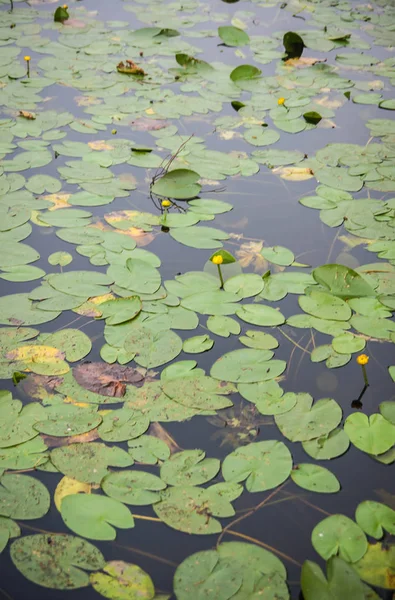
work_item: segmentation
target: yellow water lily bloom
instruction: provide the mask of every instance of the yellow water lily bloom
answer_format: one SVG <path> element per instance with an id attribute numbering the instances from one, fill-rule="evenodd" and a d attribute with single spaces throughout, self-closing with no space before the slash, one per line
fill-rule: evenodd
<path id="1" fill-rule="evenodd" d="M 25 56 L 24 59 L 25 61 L 29 62 L 31 59 L 31 57 L 29 56 Z"/>
<path id="2" fill-rule="evenodd" d="M 217 255 L 212 258 L 213 265 L 214 264 L 219 265 L 223 263 L 223 257 L 221 255 Z"/>
<path id="3" fill-rule="evenodd" d="M 278 105 L 284 105 L 285 101 L 285 98 L 284 97 L 280 97 L 278 100 Z"/>
<path id="4" fill-rule="evenodd" d="M 170 200 L 163 200 L 161 203 L 161 204 L 163 208 L 167 208 L 171 206 L 172 204 Z"/>
<path id="5" fill-rule="evenodd" d="M 356 360 L 358 364 L 363 366 L 369 363 L 369 358 L 366 354 L 362 354 L 358 356 Z"/>
<path id="6" fill-rule="evenodd" d="M 62 7 L 62 8 L 67 10 L 68 9 L 68 5 L 66 4 L 65 3 Z"/>

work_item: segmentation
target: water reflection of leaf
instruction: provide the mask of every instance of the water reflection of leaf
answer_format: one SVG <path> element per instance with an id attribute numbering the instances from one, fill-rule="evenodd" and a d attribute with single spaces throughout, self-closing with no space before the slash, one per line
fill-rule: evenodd
<path id="1" fill-rule="evenodd" d="M 253 267 L 255 271 L 261 273 L 265 272 L 268 268 L 268 263 L 264 257 L 260 253 L 263 247 L 263 242 L 257 242 L 252 241 L 241 244 L 240 248 L 235 253 L 237 257 L 242 268 Z"/>
<path id="2" fill-rule="evenodd" d="M 394 510 L 395 510 L 395 495 L 392 494 L 381 488 L 376 490 L 375 489 L 375 494 L 378 495 L 381 500 L 388 506 Z"/>
<path id="3" fill-rule="evenodd" d="M 242 445 L 247 444 L 254 440 L 259 435 L 259 427 L 269 422 L 263 419 L 261 414 L 257 411 L 256 407 L 252 405 L 253 406 L 235 407 L 220 411 L 216 416 L 208 417 L 207 420 L 213 426 L 219 428 L 210 438 L 212 440 L 221 440 L 220 446 L 229 445 L 236 448 Z"/>

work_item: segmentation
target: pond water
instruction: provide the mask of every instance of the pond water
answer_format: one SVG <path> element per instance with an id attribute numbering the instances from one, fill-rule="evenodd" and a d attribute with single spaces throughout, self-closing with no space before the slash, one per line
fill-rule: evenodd
<path id="1" fill-rule="evenodd" d="M 0 0 L 0 242 L 0 377 L 0 502 L 1 598 L 152 600 L 389 600 L 395 598 L 395 402 L 393 390 L 395 377 L 395 99 L 395 1 L 267 0 L 241 1 L 82 0 L 62 6 L 45 0 Z"/>

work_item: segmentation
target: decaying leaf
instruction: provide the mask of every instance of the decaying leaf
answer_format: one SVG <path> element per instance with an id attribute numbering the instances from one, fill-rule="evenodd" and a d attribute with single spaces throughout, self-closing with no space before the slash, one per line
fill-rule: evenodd
<path id="1" fill-rule="evenodd" d="M 106 396 L 122 398 L 126 391 L 126 384 L 132 384 L 140 387 L 144 381 L 144 376 L 137 370 L 133 368 L 115 364 L 111 365 L 99 362 L 91 363 L 87 362 L 76 367 L 73 371 L 74 376 L 79 385 L 91 391 Z"/>
<path id="2" fill-rule="evenodd" d="M 26 119 L 31 120 L 35 120 L 36 118 L 35 114 L 28 111 L 22 110 L 19 111 L 19 116 L 20 116 Z"/>
<path id="3" fill-rule="evenodd" d="M 291 167 L 279 167 L 275 168 L 272 172 L 277 175 L 278 175 L 283 179 L 291 181 L 305 181 L 315 176 L 310 168 L 302 167 L 295 167 L 289 166 Z"/>
<path id="4" fill-rule="evenodd" d="M 123 74 L 132 75 L 145 76 L 146 72 L 133 61 L 129 59 L 125 59 L 125 64 L 122 60 L 117 66 L 117 70 L 118 72 Z"/>

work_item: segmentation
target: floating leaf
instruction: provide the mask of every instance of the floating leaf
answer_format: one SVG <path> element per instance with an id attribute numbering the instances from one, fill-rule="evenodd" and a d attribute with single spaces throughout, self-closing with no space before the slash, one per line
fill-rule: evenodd
<path id="1" fill-rule="evenodd" d="M 189 353 L 193 353 L 193 354 L 205 352 L 209 350 L 213 347 L 214 342 L 210 337 L 206 334 L 201 336 L 195 336 L 191 338 L 184 340 L 182 348 L 184 352 Z"/>
<path id="2" fill-rule="evenodd" d="M 218 28 L 218 34 L 222 41 L 228 46 L 234 47 L 238 47 L 243 46 L 249 43 L 250 39 L 246 32 L 239 28 L 234 26 L 222 26 Z"/>
<path id="3" fill-rule="evenodd" d="M 95 571 L 101 569 L 105 564 L 104 557 L 98 549 L 88 542 L 78 537 L 62 534 L 36 534 L 38 535 L 25 536 L 13 542 L 10 552 L 12 561 L 18 570 L 30 581 L 47 588 L 63 590 L 70 590 L 89 586 L 89 575 L 84 571 Z"/>
<path id="4" fill-rule="evenodd" d="M 288 266 L 293 263 L 295 258 L 293 253 L 288 249 L 281 246 L 274 246 L 272 247 L 263 247 L 261 251 L 261 255 L 267 260 L 272 263 L 282 266 Z"/>
<path id="5" fill-rule="evenodd" d="M 214 533 L 219 533 L 222 529 L 220 522 L 213 517 L 228 517 L 234 515 L 234 511 L 230 502 L 219 494 L 213 492 L 210 488 L 206 489 L 190 486 L 184 486 L 170 488 L 162 492 L 161 501 L 153 505 L 153 510 L 160 519 L 169 526 L 177 530 L 192 534 L 206 535 Z"/>
<path id="6" fill-rule="evenodd" d="M 163 463 L 160 473 L 161 479 L 170 485 L 178 486 L 187 485 L 200 485 L 209 481 L 216 476 L 220 468 L 220 460 L 211 458 L 205 458 L 205 452 L 201 450 L 187 450 L 185 451 L 176 453 Z"/>
<path id="7" fill-rule="evenodd" d="M 374 455 L 378 455 L 383 453 L 390 449 L 395 443 L 395 425 L 386 420 L 381 414 L 373 414 L 369 417 L 361 413 L 352 413 L 346 420 L 344 426 L 344 430 L 349 437 L 353 445 L 363 451 Z"/>
<path id="8" fill-rule="evenodd" d="M 104 415 L 102 424 L 98 427 L 98 434 L 104 441 L 117 442 L 127 441 L 138 437 L 147 431 L 150 423 L 147 416 L 139 412 L 126 407 L 116 410 L 111 410 Z"/>
<path id="9" fill-rule="evenodd" d="M 285 318 L 282 313 L 272 307 L 260 304 L 245 304 L 236 310 L 237 316 L 242 320 L 253 325 L 270 326 L 275 326 L 283 324 L 285 322 Z"/>
<path id="10" fill-rule="evenodd" d="M 138 566 L 121 561 L 110 561 L 103 567 L 102 572 L 92 573 L 90 577 L 90 582 L 93 588 L 104 597 L 116 600 L 130 599 L 151 600 L 155 597 L 155 590 L 154 585 L 149 575 Z"/>
<path id="11" fill-rule="evenodd" d="M 170 330 L 154 332 L 146 327 L 141 326 L 134 328 L 131 334 L 126 337 L 124 345 L 126 351 L 133 355 L 136 363 L 146 368 L 152 368 L 165 364 L 178 356 L 182 349 L 182 340 L 177 334 Z"/>
<path id="12" fill-rule="evenodd" d="M 286 413 L 275 416 L 276 423 L 283 435 L 292 441 L 308 441 L 326 434 L 333 430 L 340 423 L 342 416 L 342 410 L 335 400 L 331 399 L 323 399 L 319 400 L 313 404 L 313 399 L 309 394 L 303 393 L 299 393 L 294 407 Z"/>
<path id="13" fill-rule="evenodd" d="M 41 433 L 57 437 L 79 435 L 95 429 L 102 421 L 102 417 L 98 414 L 89 409 L 87 409 L 73 405 L 61 405 L 48 406 L 45 410 L 45 416 L 44 420 L 35 423 L 34 428 Z"/>
<path id="14" fill-rule="evenodd" d="M 349 449 L 350 441 L 343 428 L 336 428 L 328 434 L 322 436 L 302 443 L 303 448 L 308 455 L 317 460 L 328 460 L 342 455 Z"/>
<path id="15" fill-rule="evenodd" d="M 339 557 L 334 556 L 327 562 L 327 567 L 328 581 L 325 577 L 320 567 L 315 563 L 311 561 L 305 561 L 302 568 L 301 579 L 301 584 L 304 600 L 336 600 L 341 597 L 350 598 L 357 600 L 367 600 L 368 596 L 365 596 L 363 584 L 351 566 Z"/>
<path id="16" fill-rule="evenodd" d="M 261 74 L 261 70 L 254 66 L 250 65 L 240 65 L 233 70 L 230 74 L 230 78 L 235 82 L 254 79 L 259 78 Z"/>
<path id="17" fill-rule="evenodd" d="M 375 292 L 369 283 L 358 273 L 352 269 L 343 265 L 333 264 L 329 264 L 315 268 L 312 272 L 315 281 L 327 289 L 332 294 L 341 298 L 357 298 L 374 296 Z"/>
<path id="18" fill-rule="evenodd" d="M 358 505 L 355 515 L 356 521 L 360 527 L 364 530 L 366 534 L 377 539 L 381 539 L 384 534 L 384 530 L 388 531 L 391 535 L 395 535 L 395 511 L 391 508 L 381 503 L 372 501 L 364 501 Z"/>
<path id="19" fill-rule="evenodd" d="M 294 482 L 301 487 L 310 491 L 321 493 L 334 493 L 340 490 L 340 485 L 335 475 L 330 472 L 329 470 L 314 464 L 309 464 L 300 464 L 296 466 L 291 473 L 291 477 Z"/>
<path id="20" fill-rule="evenodd" d="M 166 484 L 160 478 L 153 474 L 135 470 L 133 470 L 111 473 L 104 478 L 101 485 L 104 492 L 109 496 L 127 504 L 142 506 L 152 504 L 160 500 L 160 491 L 166 488 Z"/>
<path id="21" fill-rule="evenodd" d="M 73 531 L 78 534 L 91 539 L 106 540 L 114 540 L 116 536 L 116 532 L 113 526 L 123 529 L 134 528 L 134 519 L 128 508 L 120 502 L 111 498 L 105 496 L 90 494 L 72 494 L 63 498 L 61 506 L 61 515 L 66 525 Z"/>
<path id="22" fill-rule="evenodd" d="M 85 443 L 73 444 L 54 449 L 51 453 L 51 460 L 58 470 L 68 476 L 82 482 L 99 484 L 108 471 L 107 466 L 127 467 L 133 464 L 132 458 L 122 449 L 115 447 L 109 447 L 101 443 L 91 443 Z"/>
<path id="23" fill-rule="evenodd" d="M 314 529 L 312 533 L 312 543 L 316 551 L 326 560 L 339 553 L 339 556 L 347 562 L 355 563 L 363 557 L 368 548 L 367 539 L 361 528 L 353 521 L 344 515 L 336 514 L 328 517 L 319 523 Z"/>
<path id="24" fill-rule="evenodd" d="M 268 593 L 271 598 L 274 594 L 281 600 L 289 600 L 289 595 L 285 585 L 286 572 L 284 566 L 274 554 L 256 545 L 239 542 L 220 543 L 215 550 L 207 550 L 196 553 L 186 558 L 177 568 L 174 579 L 174 590 L 178 600 L 189 600 L 193 595 L 211 600 L 228 600 L 232 597 L 239 599 L 258 594 L 263 597 Z"/>
<path id="25" fill-rule="evenodd" d="M 244 349 L 239 349 L 225 354 L 213 364 L 210 372 L 211 376 L 217 379 L 226 380 L 237 383 L 252 383 L 260 381 L 266 381 L 274 379 L 282 373 L 286 367 L 285 361 L 277 360 L 271 360 L 273 353 L 266 350 Z"/>
<path id="26" fill-rule="evenodd" d="M 394 590 L 395 588 L 393 572 L 393 566 L 395 562 L 395 549 L 393 545 L 385 546 L 379 542 L 375 544 L 368 544 L 367 551 L 360 560 L 352 565 L 355 570 L 362 579 L 372 585 L 382 588 Z"/>
<path id="27" fill-rule="evenodd" d="M 241 328 L 238 322 L 230 317 L 224 316 L 210 316 L 208 319 L 206 324 L 208 329 L 215 334 L 224 337 L 228 337 L 232 334 L 236 335 L 240 333 Z"/>
<path id="28" fill-rule="evenodd" d="M 128 441 L 128 452 L 136 462 L 139 462 L 147 464 L 156 464 L 159 460 L 163 461 L 169 458 L 170 454 L 170 448 L 163 440 L 151 435 L 143 435 L 136 439 Z"/>
<path id="29" fill-rule="evenodd" d="M 199 194 L 201 187 L 198 182 L 200 177 L 199 174 L 192 170 L 186 169 L 178 169 L 168 172 L 159 179 L 157 179 L 151 189 L 152 193 L 156 194 L 160 196 L 183 200 L 193 198 Z"/>
<path id="30" fill-rule="evenodd" d="M 246 487 L 249 492 L 257 492 L 275 488 L 286 480 L 290 474 L 292 469 L 292 456 L 285 444 L 274 440 L 258 442 L 250 443 L 246 447 L 239 448 L 226 457 L 222 465 L 222 472 L 223 476 L 226 481 L 239 482 L 246 480 Z"/>
<path id="31" fill-rule="evenodd" d="M 50 496 L 46 487 L 38 480 L 28 475 L 14 474 L 4 474 L 0 480 L 0 511 L 2 515 L 16 519 L 22 519 L 26 520 L 35 519 L 42 517 L 48 512 L 50 504 Z"/>

